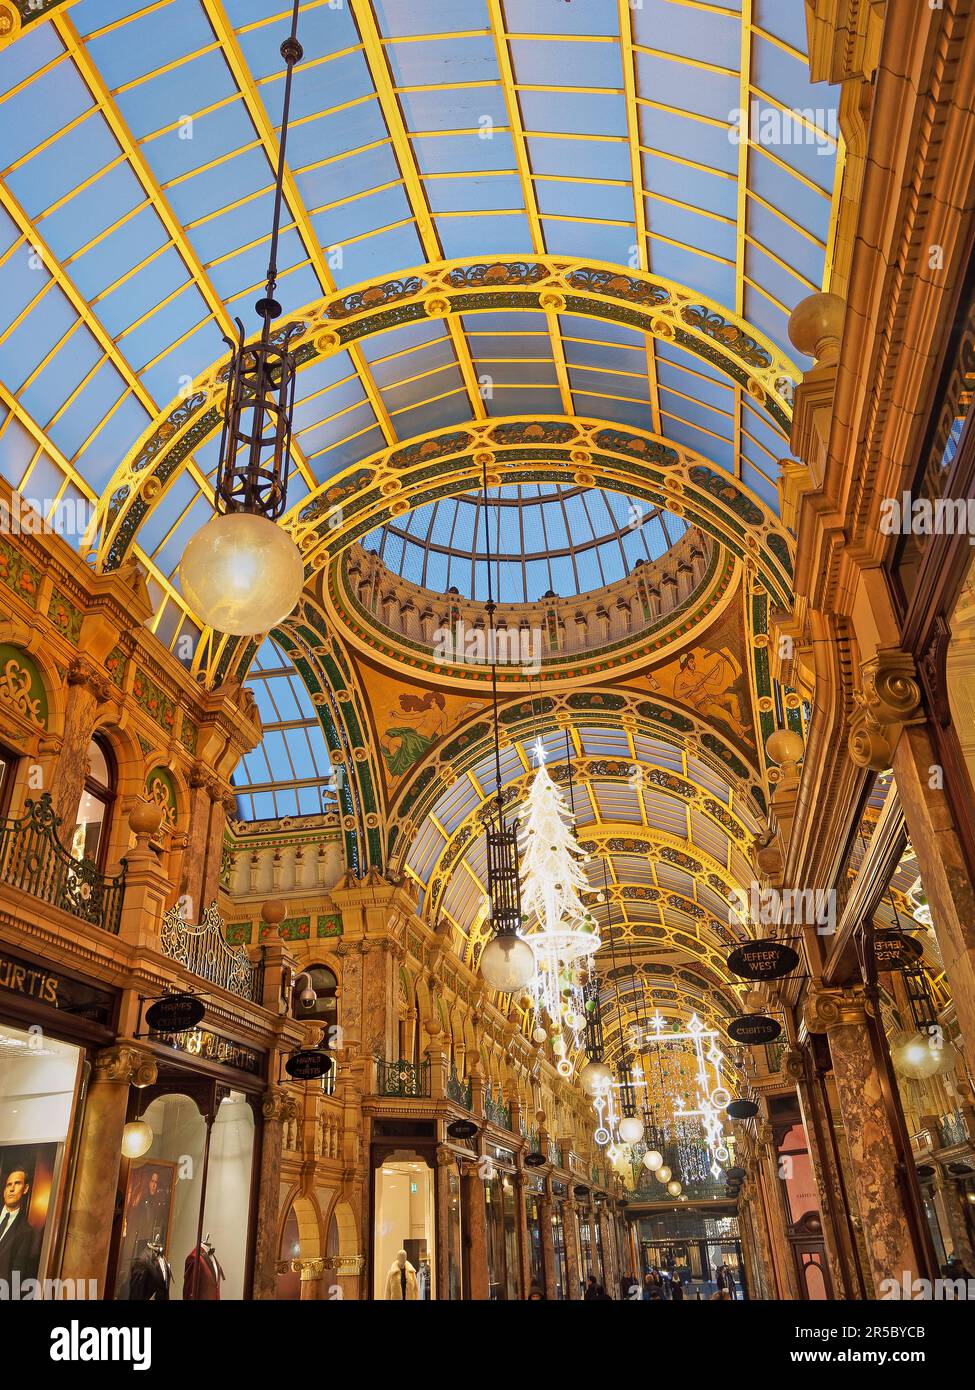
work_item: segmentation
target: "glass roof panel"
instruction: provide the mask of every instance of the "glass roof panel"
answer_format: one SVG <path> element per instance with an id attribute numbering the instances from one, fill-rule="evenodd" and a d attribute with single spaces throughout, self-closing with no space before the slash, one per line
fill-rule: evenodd
<path id="1" fill-rule="evenodd" d="M 335 808 L 336 800 L 324 734 L 310 696 L 288 657 L 270 637 L 262 644 L 248 678 L 264 727 L 262 743 L 244 759 L 231 778 L 237 793 L 238 814 L 245 820 L 313 813 Z"/>
<path id="2" fill-rule="evenodd" d="M 623 8 L 600 0 L 545 5 L 532 0 L 356 0 L 356 5 L 305 2 L 299 24 L 305 55 L 295 79 L 278 294 L 287 313 L 338 288 L 440 259 L 547 253 L 640 267 L 709 295 L 787 348 L 787 317 L 798 299 L 824 283 L 837 165 L 836 89 L 808 82 L 803 0 L 753 0 L 744 34 L 740 3 L 651 0 Z M 250 329 L 266 263 L 287 15 L 277 0 L 79 0 L 29 29 L 0 55 L 0 139 L 4 245 L 37 248 L 37 266 L 15 251 L 0 260 L 0 335 L 26 307 L 36 353 L 23 353 L 17 331 L 0 344 L 0 376 L 15 391 L 45 351 L 54 350 L 15 408 L 50 439 L 43 455 L 54 468 L 60 450 L 86 492 L 97 495 L 150 419 L 224 350 L 222 336 L 238 312 Z M 774 505 L 775 460 L 789 453 L 783 434 L 704 361 L 612 322 L 497 311 L 438 321 L 363 340 L 330 382 L 302 385 L 294 496 L 387 444 L 480 414 L 580 413 L 668 434 L 749 480 Z M 165 491 L 160 536 L 173 530 L 179 491 Z M 552 577 L 565 587 L 566 557 L 551 556 Z M 605 565 L 604 544 L 592 544 L 587 567 Z M 193 456 L 185 464 L 197 484 L 209 471 Z M 490 376 L 483 403 L 464 385 Z M 405 349 L 432 340 L 438 346 L 412 360 Z M 59 262 L 58 289 L 43 291 L 53 263 Z"/>
<path id="3" fill-rule="evenodd" d="M 625 576 L 637 561 L 657 559 L 686 532 L 684 520 L 655 509 L 649 511 L 621 495 L 575 488 L 530 486 L 490 491 L 487 515 L 494 595 L 503 603 L 535 602 L 549 592 L 565 597 L 607 585 Z M 379 555 L 386 567 L 421 587 L 445 593 L 450 587 L 479 602 L 487 598 L 485 514 L 479 495 L 468 494 L 423 505 L 368 535 L 362 544 Z M 631 524 L 635 514 L 644 517 L 639 527 Z"/>

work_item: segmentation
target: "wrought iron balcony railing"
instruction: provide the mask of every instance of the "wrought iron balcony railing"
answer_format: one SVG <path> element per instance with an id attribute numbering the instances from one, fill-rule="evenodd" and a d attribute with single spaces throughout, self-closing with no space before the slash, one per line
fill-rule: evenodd
<path id="1" fill-rule="evenodd" d="M 473 1100 L 473 1092 L 472 1081 L 468 1079 L 466 1083 L 459 1078 L 453 1065 L 448 1075 L 446 1086 L 446 1092 L 448 1099 L 468 1110 L 472 1110 Z"/>
<path id="2" fill-rule="evenodd" d="M 205 911 L 201 924 L 188 924 L 176 906 L 163 915 L 160 947 L 163 954 L 184 966 L 202 979 L 245 999 L 260 1003 L 263 991 L 263 971 L 260 965 L 254 965 L 243 948 L 229 947 L 225 938 L 225 925 L 214 901 Z"/>
<path id="3" fill-rule="evenodd" d="M 53 810 L 49 793 L 44 793 L 38 801 L 27 800 L 23 817 L 0 821 L 0 881 L 113 934 L 119 933 L 126 866 L 114 877 L 102 874 L 90 859 L 76 859 L 62 844 L 58 833 L 60 821 Z"/>
<path id="4" fill-rule="evenodd" d="M 430 1097 L 430 1062 L 421 1062 L 413 1063 L 403 1059 L 388 1062 L 377 1057 L 377 1094 L 381 1096 Z"/>
<path id="5" fill-rule="evenodd" d="M 969 1138 L 968 1129 L 963 1115 L 958 1110 L 939 1117 L 937 1124 L 937 1133 L 940 1147 L 945 1148 L 953 1147 L 967 1142 Z"/>
<path id="6" fill-rule="evenodd" d="M 511 1105 L 504 1102 L 499 1091 L 497 1099 L 492 1094 L 490 1088 L 485 1091 L 484 1104 L 485 1115 L 489 1123 L 510 1132 L 512 1119 L 511 1110 Z"/>

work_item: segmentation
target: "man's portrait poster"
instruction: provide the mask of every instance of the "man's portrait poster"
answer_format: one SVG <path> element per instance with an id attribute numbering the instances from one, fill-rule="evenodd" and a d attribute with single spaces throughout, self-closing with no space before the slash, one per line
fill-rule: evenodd
<path id="1" fill-rule="evenodd" d="M 61 1146 L 58 1142 L 0 1144 L 0 1277 L 9 1286 L 18 1278 L 21 1285 L 27 1280 L 42 1278 L 41 1264 L 49 1218 L 53 1216 L 56 1174 Z"/>

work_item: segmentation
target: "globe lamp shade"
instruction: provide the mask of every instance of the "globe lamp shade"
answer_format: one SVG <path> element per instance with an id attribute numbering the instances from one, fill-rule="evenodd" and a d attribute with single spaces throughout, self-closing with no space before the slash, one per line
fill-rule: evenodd
<path id="1" fill-rule="evenodd" d="M 654 1148 L 647 1151 L 643 1158 L 643 1164 L 649 1171 L 654 1172 L 662 1167 L 664 1162 L 662 1154 Z"/>
<path id="2" fill-rule="evenodd" d="M 916 1033 L 893 1051 L 892 1056 L 895 1070 L 901 1075 L 916 1080 L 922 1080 L 934 1076 L 942 1066 L 944 1051 L 942 1047 L 933 1046 L 930 1040 L 921 1033 Z"/>
<path id="3" fill-rule="evenodd" d="M 536 972 L 534 955 L 528 942 L 512 933 L 503 933 L 496 936 L 485 946 L 480 959 L 480 971 L 487 984 L 498 991 L 510 993 L 522 988 L 530 982 Z"/>
<path id="4" fill-rule="evenodd" d="M 666 1185 L 672 1178 L 672 1171 L 668 1166 L 664 1165 L 655 1171 L 655 1177 L 662 1185 Z"/>
<path id="5" fill-rule="evenodd" d="M 152 1145 L 153 1139 L 153 1132 L 151 1126 L 144 1120 L 140 1119 L 126 1123 L 123 1129 L 121 1148 L 123 1156 L 129 1159 L 135 1159 L 144 1155 Z"/>
<path id="6" fill-rule="evenodd" d="M 181 591 L 190 608 L 208 625 L 220 632 L 241 637 L 263 634 L 285 619 L 297 605 L 305 579 L 303 559 L 290 535 L 282 527 L 260 515 L 240 511 L 216 515 L 193 536 L 185 550 L 179 567 Z"/>
<path id="7" fill-rule="evenodd" d="M 682 1185 L 678 1180 L 674 1179 L 667 1184 L 667 1190 L 670 1195 L 674 1197 L 680 1196 L 682 1192 Z"/>
<path id="8" fill-rule="evenodd" d="M 638 1117 L 626 1116 L 621 1119 L 619 1126 L 619 1133 L 622 1141 L 631 1145 L 640 1143 L 644 1133 L 644 1124 Z"/>
<path id="9" fill-rule="evenodd" d="M 584 1089 L 590 1096 L 596 1096 L 606 1091 L 611 1084 L 613 1078 L 611 1069 L 605 1062 L 594 1060 L 588 1062 L 581 1070 L 580 1079 Z"/>

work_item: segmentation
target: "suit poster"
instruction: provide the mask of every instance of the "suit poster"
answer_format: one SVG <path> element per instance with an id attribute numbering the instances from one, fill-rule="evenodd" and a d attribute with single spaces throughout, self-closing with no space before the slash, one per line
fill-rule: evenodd
<path id="1" fill-rule="evenodd" d="M 0 1196 L 2 1200 L 0 1211 L 0 1278 L 9 1286 L 18 1278 L 22 1286 L 24 1281 L 42 1278 L 41 1259 L 49 1218 L 53 1216 L 56 1173 L 62 1145 L 56 1142 L 0 1144 Z"/>

